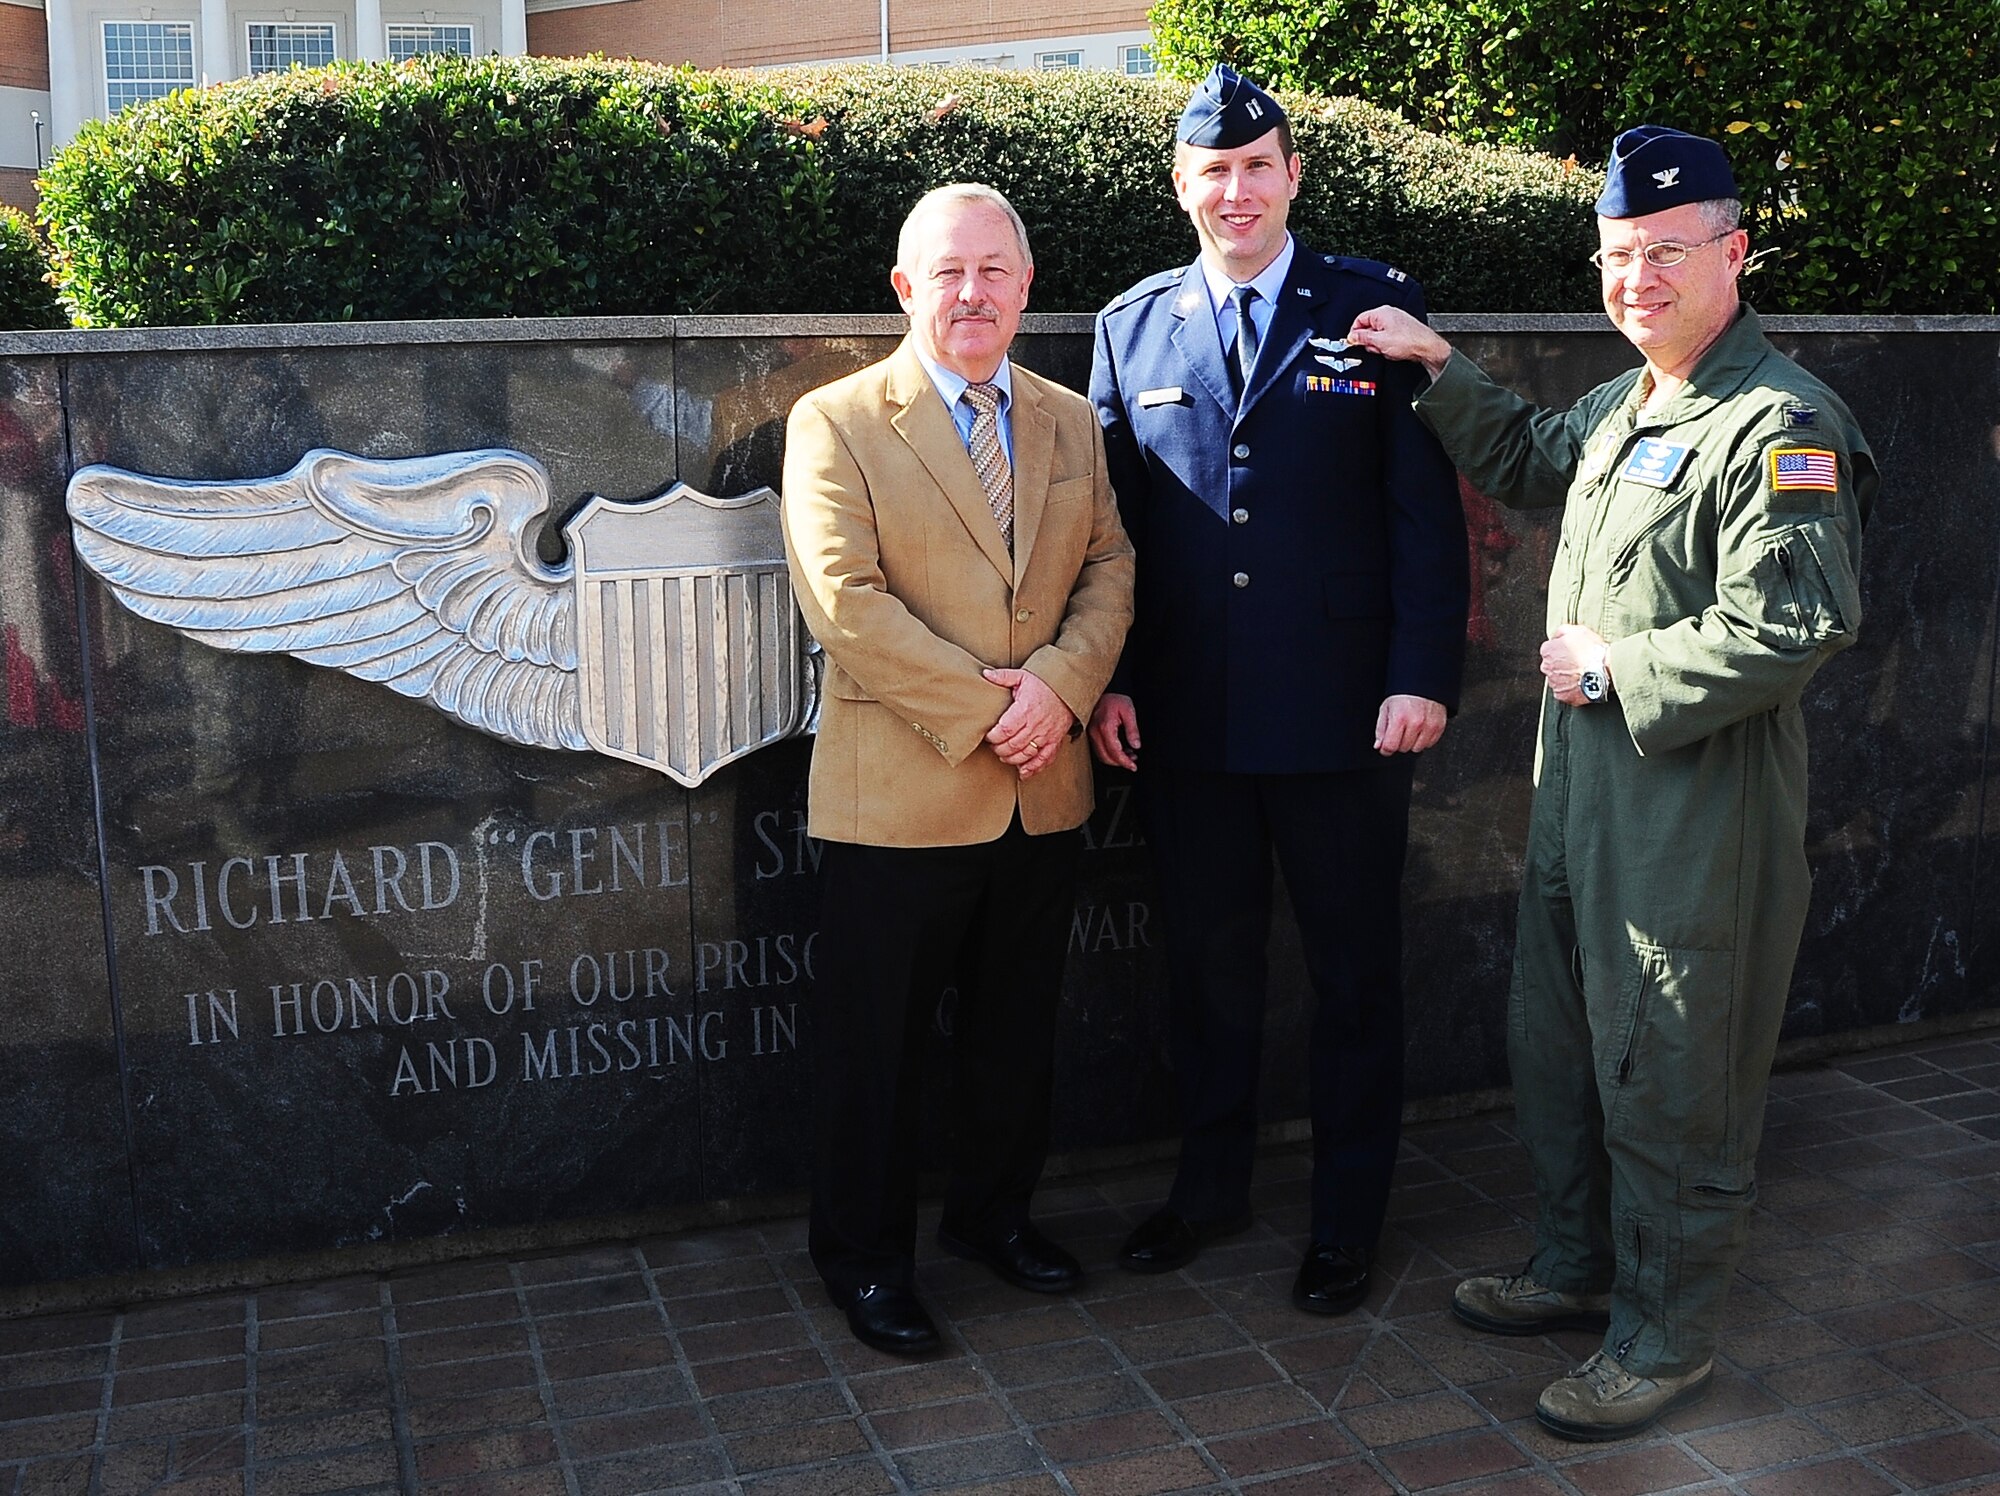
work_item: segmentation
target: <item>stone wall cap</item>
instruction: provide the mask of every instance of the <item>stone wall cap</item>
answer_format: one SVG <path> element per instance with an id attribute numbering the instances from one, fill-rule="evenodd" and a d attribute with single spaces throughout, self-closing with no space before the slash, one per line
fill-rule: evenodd
<path id="1" fill-rule="evenodd" d="M 900 312 L 724 316 L 628 316 L 356 322 L 0 332 L 0 357 L 72 354 L 241 351 L 333 347 L 539 342 L 562 343 L 770 337 L 899 337 L 908 323 Z M 1988 334 L 2000 332 L 2000 316 L 1915 315 L 1765 316 L 1766 330 L 1808 334 Z M 1444 334 L 1609 333 L 1613 331 L 1600 312 L 1569 313 L 1438 313 L 1431 320 Z M 1029 336 L 1089 333 L 1095 320 L 1089 313 L 1027 313 L 1020 329 Z"/>

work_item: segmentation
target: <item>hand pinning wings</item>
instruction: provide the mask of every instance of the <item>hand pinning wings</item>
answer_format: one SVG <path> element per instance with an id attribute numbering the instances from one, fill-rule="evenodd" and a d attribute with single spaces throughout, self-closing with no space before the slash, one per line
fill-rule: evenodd
<path id="1" fill-rule="evenodd" d="M 98 464 L 76 472 L 66 497 L 80 555 L 130 610 L 222 649 L 293 654 L 424 699 L 468 725 L 521 744 L 587 750 L 579 703 L 575 607 L 570 562 L 551 569 L 534 552 L 530 531 L 552 503 L 549 480 L 542 466 L 517 451 L 489 450 L 377 461 L 324 449 L 309 452 L 285 475 L 233 484 L 153 478 Z"/>

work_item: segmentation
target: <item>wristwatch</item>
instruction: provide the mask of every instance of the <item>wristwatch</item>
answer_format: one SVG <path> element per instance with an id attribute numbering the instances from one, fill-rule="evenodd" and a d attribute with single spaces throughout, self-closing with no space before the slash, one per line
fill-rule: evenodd
<path id="1" fill-rule="evenodd" d="M 1578 689 L 1585 702 L 1591 704 L 1600 703 L 1610 695 L 1610 677 L 1608 661 L 1608 648 L 1600 646 L 1595 652 L 1595 661 L 1579 671 Z"/>

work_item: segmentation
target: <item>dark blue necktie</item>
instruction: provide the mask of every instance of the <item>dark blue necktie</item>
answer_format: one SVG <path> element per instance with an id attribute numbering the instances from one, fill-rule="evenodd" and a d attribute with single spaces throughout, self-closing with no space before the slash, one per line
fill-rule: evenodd
<path id="1" fill-rule="evenodd" d="M 1251 285 L 1239 285 L 1232 288 L 1230 295 L 1236 311 L 1235 357 L 1233 371 L 1233 380 L 1239 399 L 1249 382 L 1259 348 L 1259 337 L 1251 312 L 1251 305 L 1259 293 Z"/>

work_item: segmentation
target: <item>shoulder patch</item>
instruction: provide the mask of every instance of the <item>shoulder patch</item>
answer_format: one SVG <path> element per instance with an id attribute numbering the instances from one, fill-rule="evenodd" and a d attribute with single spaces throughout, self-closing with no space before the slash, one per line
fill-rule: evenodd
<path id="1" fill-rule="evenodd" d="M 1838 492 L 1838 459 L 1833 451 L 1817 447 L 1779 446 L 1771 449 L 1767 456 L 1769 485 L 1772 492 L 1817 491 Z"/>
<path id="2" fill-rule="evenodd" d="M 1322 257 L 1327 265 L 1373 281 L 1397 284 L 1412 284 L 1406 273 L 1383 262 L 1357 257 L 1327 255 Z"/>

